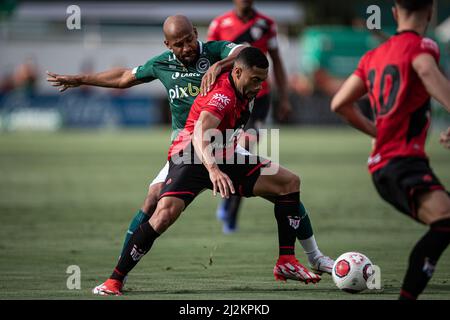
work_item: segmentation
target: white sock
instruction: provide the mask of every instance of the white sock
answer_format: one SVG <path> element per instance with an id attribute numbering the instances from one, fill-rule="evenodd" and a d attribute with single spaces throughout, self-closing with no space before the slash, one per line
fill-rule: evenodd
<path id="1" fill-rule="evenodd" d="M 314 235 L 307 239 L 301 240 L 299 240 L 299 241 L 304 250 L 304 251 L 307 256 L 310 263 L 313 264 L 319 256 L 323 256 L 317 245 Z"/>

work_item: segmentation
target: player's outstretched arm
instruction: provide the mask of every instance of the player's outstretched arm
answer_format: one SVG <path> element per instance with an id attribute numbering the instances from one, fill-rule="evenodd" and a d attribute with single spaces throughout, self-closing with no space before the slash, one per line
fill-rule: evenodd
<path id="1" fill-rule="evenodd" d="M 210 91 L 218 76 L 223 72 L 231 70 L 235 59 L 237 56 L 247 45 L 242 45 L 242 44 L 235 47 L 231 54 L 227 57 L 211 65 L 202 78 L 200 89 L 200 96 L 204 96 Z"/>
<path id="2" fill-rule="evenodd" d="M 331 110 L 337 113 L 347 121 L 350 125 L 372 137 L 376 138 L 377 129 L 374 123 L 362 114 L 362 113 L 355 103 L 360 98 L 366 93 L 366 89 L 362 79 L 355 75 L 351 75 L 345 82 L 333 98 L 331 104 Z"/>
<path id="3" fill-rule="evenodd" d="M 445 107 L 448 112 L 450 112 L 450 81 L 443 75 L 438 66 L 435 60 L 431 54 L 426 53 L 422 53 L 415 58 L 412 63 L 413 68 L 418 75 L 425 87 L 428 93 Z"/>
<path id="4" fill-rule="evenodd" d="M 292 112 L 292 108 L 289 100 L 288 91 L 287 78 L 285 70 L 278 49 L 270 49 L 269 52 L 273 65 L 273 69 L 275 81 L 278 90 L 279 100 L 278 117 L 283 120 Z"/>
<path id="5" fill-rule="evenodd" d="M 210 137 L 215 132 L 220 135 L 221 135 L 220 131 L 215 130 L 219 125 L 221 121 L 218 117 L 207 111 L 202 111 L 196 124 L 194 130 L 193 138 L 192 138 L 195 151 L 208 171 L 210 179 L 213 185 L 213 195 L 216 196 L 218 190 L 222 198 L 229 198 L 231 192 L 233 195 L 235 192 L 231 179 L 224 173 L 220 170 L 212 153 L 212 147 L 210 141 Z"/>
<path id="6" fill-rule="evenodd" d="M 127 88 L 142 83 L 141 81 L 137 80 L 131 69 L 121 68 L 115 68 L 104 72 L 92 74 L 64 75 L 57 74 L 47 71 L 47 81 L 51 83 L 53 86 L 58 87 L 61 93 L 69 88 L 73 88 L 82 85 L 87 85 L 114 88 Z"/>

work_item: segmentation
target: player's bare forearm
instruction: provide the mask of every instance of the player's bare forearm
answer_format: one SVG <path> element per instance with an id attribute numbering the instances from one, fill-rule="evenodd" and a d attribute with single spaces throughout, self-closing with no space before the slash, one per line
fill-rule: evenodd
<path id="1" fill-rule="evenodd" d="M 202 162 L 208 171 L 215 168 L 218 168 L 214 157 L 212 154 L 212 148 L 209 137 L 213 130 L 217 128 L 220 123 L 220 119 L 216 117 L 210 112 L 203 111 L 200 116 L 195 126 L 193 136 L 193 143 L 194 149 L 197 155 L 202 161 Z"/>
<path id="2" fill-rule="evenodd" d="M 81 81 L 83 85 L 88 85 L 104 87 L 117 88 L 126 88 L 130 87 L 138 82 L 133 74 L 131 69 L 121 68 L 116 68 L 104 72 L 93 74 L 87 74 L 81 75 Z"/>
<path id="3" fill-rule="evenodd" d="M 218 76 L 223 72 L 231 70 L 235 59 L 240 52 L 247 46 L 245 45 L 238 45 L 227 58 L 221 60 L 213 64 L 207 71 L 202 78 L 200 89 L 201 95 L 204 96 L 210 91 Z"/>
<path id="4" fill-rule="evenodd" d="M 92 74 L 67 75 L 63 75 L 47 72 L 47 81 L 51 83 L 53 86 L 58 87 L 61 92 L 69 88 L 73 88 L 81 85 L 85 85 L 114 88 L 128 88 L 141 82 L 137 80 L 130 69 L 122 68 L 116 68 L 104 72 Z"/>
<path id="5" fill-rule="evenodd" d="M 443 75 L 435 61 L 433 57 L 429 54 L 421 54 L 415 58 L 412 64 L 414 69 L 420 78 L 426 89 L 429 94 L 443 105 L 446 110 L 450 113 L 450 81 Z"/>
<path id="6" fill-rule="evenodd" d="M 222 71 L 228 71 L 232 69 L 234 62 L 239 53 L 245 48 L 249 46 L 245 44 L 239 44 L 241 45 L 237 45 L 228 57 L 224 59 L 217 62 L 218 63 L 221 65 Z"/>
<path id="7" fill-rule="evenodd" d="M 338 114 L 351 125 L 357 129 L 367 134 L 372 137 L 376 138 L 377 129 L 375 125 L 372 121 L 365 117 L 355 103 L 360 98 L 366 93 L 366 89 L 362 80 L 362 79 L 355 75 L 351 75 L 344 83 L 340 89 L 333 98 L 331 104 L 331 109 Z"/>
<path id="8" fill-rule="evenodd" d="M 359 108 L 356 104 L 351 104 L 353 105 L 348 105 L 344 106 L 336 111 L 339 115 L 353 127 L 374 138 L 376 138 L 377 130 L 375 125 L 373 122 L 363 115 Z"/>
<path id="9" fill-rule="evenodd" d="M 233 184 L 230 178 L 223 172 L 219 168 L 212 153 L 213 148 L 211 147 L 210 136 L 220 124 L 220 119 L 209 112 L 203 110 L 194 128 L 193 140 L 193 144 L 196 154 L 199 156 L 209 173 L 209 176 L 213 186 L 213 195 L 215 196 L 218 190 L 222 198 L 228 198 L 231 193 L 235 193 Z M 220 134 L 222 133 L 215 131 Z"/>

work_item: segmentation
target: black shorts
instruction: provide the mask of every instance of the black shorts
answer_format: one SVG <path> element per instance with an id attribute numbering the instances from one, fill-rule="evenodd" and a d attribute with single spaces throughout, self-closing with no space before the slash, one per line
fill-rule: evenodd
<path id="1" fill-rule="evenodd" d="M 208 171 L 203 164 L 176 164 L 171 160 L 169 160 L 169 171 L 163 186 L 159 199 L 169 196 L 173 196 L 184 200 L 185 204 L 185 208 L 193 201 L 195 197 L 205 189 L 214 189 L 210 180 Z M 254 196 L 253 189 L 256 182 L 261 173 L 261 168 L 268 166 L 271 160 L 264 159 L 254 155 L 247 155 L 244 164 L 219 164 L 220 170 L 227 174 L 232 181 L 236 194 L 245 197 L 250 197 Z"/>
<path id="2" fill-rule="evenodd" d="M 255 127 L 255 122 L 259 122 L 264 123 L 268 115 L 271 103 L 271 99 L 270 94 L 267 94 L 262 96 L 255 99 L 254 105 L 249 119 L 244 129 L 246 130 L 251 129 L 261 129 Z"/>
<path id="3" fill-rule="evenodd" d="M 432 170 L 427 159 L 414 157 L 406 157 L 404 158 L 395 158 L 389 161 L 387 165 L 373 173 L 372 177 L 375 187 L 382 198 L 400 211 L 417 220 L 417 198 L 421 193 L 434 190 L 446 190 Z"/>

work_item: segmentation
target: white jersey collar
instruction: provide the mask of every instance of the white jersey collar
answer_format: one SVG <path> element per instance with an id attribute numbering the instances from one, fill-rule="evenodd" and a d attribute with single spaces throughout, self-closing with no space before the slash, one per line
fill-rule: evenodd
<path id="1" fill-rule="evenodd" d="M 203 42 L 202 42 L 198 40 L 199 48 L 199 53 L 200 55 L 203 54 Z"/>

